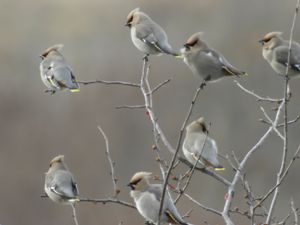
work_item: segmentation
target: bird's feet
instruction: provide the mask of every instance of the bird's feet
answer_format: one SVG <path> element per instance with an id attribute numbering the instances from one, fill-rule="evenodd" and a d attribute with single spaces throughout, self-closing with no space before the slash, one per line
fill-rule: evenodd
<path id="1" fill-rule="evenodd" d="M 200 85 L 200 88 L 202 91 L 207 84 L 206 83 L 206 81 L 203 81 Z"/>
<path id="2" fill-rule="evenodd" d="M 149 57 L 148 59 L 149 55 L 150 54 L 146 54 L 143 56 L 143 60 L 147 62 L 149 61 Z"/>
<path id="3" fill-rule="evenodd" d="M 50 93 L 51 95 L 55 94 L 56 91 L 51 89 L 48 89 L 44 90 L 44 93 Z"/>
<path id="4" fill-rule="evenodd" d="M 145 225 L 155 225 L 153 223 L 149 221 L 145 221 Z"/>

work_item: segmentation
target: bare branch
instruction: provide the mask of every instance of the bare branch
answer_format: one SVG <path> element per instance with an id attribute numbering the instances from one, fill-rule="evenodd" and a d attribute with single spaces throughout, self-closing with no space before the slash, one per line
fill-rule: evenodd
<path id="1" fill-rule="evenodd" d="M 189 185 L 191 181 L 193 175 L 196 167 L 200 160 L 206 143 L 209 130 L 209 129 L 208 127 L 207 133 L 206 133 L 204 141 L 202 146 L 201 149 L 200 153 L 189 174 L 188 178 L 184 186 L 180 191 L 179 195 L 177 197 L 174 202 L 177 203 Z"/>
<path id="2" fill-rule="evenodd" d="M 116 179 L 114 170 L 115 164 L 112 160 L 110 154 L 109 142 L 107 137 L 104 131 L 101 127 L 102 126 L 98 126 L 98 128 L 102 135 L 105 141 L 106 145 L 106 149 L 105 153 L 107 157 L 108 161 L 110 165 L 110 172 L 112 179 L 114 191 L 114 197 L 116 197 L 120 192 L 120 191 L 117 186 L 117 179 Z"/>
<path id="3" fill-rule="evenodd" d="M 297 214 L 298 209 L 295 208 L 293 199 L 291 199 L 291 204 L 290 202 L 291 206 L 291 209 L 294 215 L 294 225 L 298 225 L 298 212 Z"/>
<path id="4" fill-rule="evenodd" d="M 289 49 L 287 61 L 287 65 L 284 82 L 284 136 L 282 158 L 280 169 L 277 175 L 277 184 L 279 183 L 284 172 L 285 167 L 286 163 L 286 159 L 288 148 L 288 117 L 287 113 L 288 107 L 288 101 L 290 96 L 289 81 L 289 77 L 288 75 L 290 64 L 291 51 L 293 39 L 294 29 L 299 9 L 300 1 L 300 0 L 297 0 L 297 2 L 293 20 L 290 33 L 289 45 Z M 275 191 L 269 210 L 268 216 L 266 220 L 266 224 L 269 224 L 272 218 L 273 213 L 277 199 L 279 192 L 279 185 L 278 185 L 275 190 Z"/>
<path id="5" fill-rule="evenodd" d="M 277 130 L 279 129 L 275 128 L 278 126 L 275 126 L 272 120 L 268 115 L 263 107 L 260 107 L 260 108 L 262 111 L 264 115 L 267 119 L 275 133 L 283 140 L 284 140 L 284 136 L 280 133 L 281 132 Z"/>
<path id="6" fill-rule="evenodd" d="M 288 173 L 295 160 L 298 158 L 298 154 L 300 150 L 300 145 L 299 145 L 292 158 L 289 163 L 284 172 L 280 178 L 281 179 L 277 181 L 275 186 L 273 186 L 261 199 L 260 197 L 260 201 L 254 206 L 254 209 L 262 205 L 262 204 L 276 189 L 284 180 Z"/>
<path id="7" fill-rule="evenodd" d="M 93 81 L 78 81 L 77 83 L 85 85 L 95 84 L 98 83 L 106 85 L 118 85 L 134 87 L 140 87 L 140 85 L 136 83 L 127 82 L 121 81 L 108 81 L 100 80 L 97 80 Z"/>
<path id="8" fill-rule="evenodd" d="M 222 213 L 212 208 L 207 207 L 197 201 L 188 194 L 186 193 L 182 194 L 185 196 L 190 200 L 201 208 L 209 212 L 211 212 L 220 216 L 222 216 Z"/>
<path id="9" fill-rule="evenodd" d="M 71 204 L 72 210 L 73 211 L 72 215 L 75 225 L 79 225 L 77 218 L 76 209 L 75 208 L 75 204 Z"/>
<path id="10" fill-rule="evenodd" d="M 225 221 L 227 225 L 232 225 L 234 224 L 230 218 L 229 213 L 230 208 L 232 200 L 234 195 L 235 187 L 241 175 L 241 172 L 244 168 L 248 160 L 256 151 L 262 144 L 270 134 L 272 130 L 271 126 L 267 131 L 260 139 L 250 150 L 245 156 L 241 162 L 235 175 L 231 184 L 228 189 L 227 196 L 222 213 L 222 216 Z M 282 101 L 278 108 L 276 116 L 274 121 L 275 127 L 278 123 L 278 122 L 281 110 L 283 106 L 283 102 Z"/>
<path id="11" fill-rule="evenodd" d="M 210 176 L 214 178 L 222 183 L 227 186 L 229 186 L 231 183 L 226 179 L 217 173 L 213 171 L 209 170 L 206 168 L 205 167 L 201 168 L 196 167 L 195 170 L 201 171 L 201 172 Z M 189 161 L 184 158 L 180 156 L 179 155 L 178 159 L 185 164 L 191 168 L 193 168 L 193 166 Z"/>
<path id="12" fill-rule="evenodd" d="M 105 204 L 108 203 L 112 203 L 117 204 L 131 208 L 136 209 L 136 207 L 130 203 L 123 201 L 119 199 L 113 198 L 94 199 L 90 198 L 80 198 L 80 201 L 78 202 L 83 202 L 96 203 L 94 204 L 99 203 Z"/>
<path id="13" fill-rule="evenodd" d="M 237 85 L 242 90 L 247 93 L 255 97 L 259 101 L 271 102 L 276 103 L 280 103 L 284 100 L 282 99 L 276 99 L 267 97 L 265 98 L 258 95 L 253 92 L 255 91 L 251 91 L 246 88 L 240 84 L 237 80 L 234 80 L 234 81 Z"/>
<path id="14" fill-rule="evenodd" d="M 168 182 L 169 177 L 173 168 L 173 166 L 177 157 L 178 152 L 179 152 L 183 136 L 184 131 L 188 121 L 190 118 L 196 101 L 199 95 L 201 88 L 197 88 L 197 89 L 189 108 L 188 112 L 184 121 L 181 127 L 180 132 L 178 139 L 175 154 L 174 152 L 173 157 L 169 166 L 167 174 L 164 182 L 163 189 L 162 198 L 161 198 L 159 214 L 159 220 L 158 225 L 160 225 L 160 217 L 161 219 L 163 205 L 165 194 L 166 189 Z M 196 167 L 198 160 L 194 166 L 193 164 L 193 168 L 192 171 L 194 171 Z M 192 177 L 192 174 L 191 175 Z"/>
<path id="15" fill-rule="evenodd" d="M 117 106 L 116 109 L 144 109 L 147 107 L 144 105 L 125 105 L 121 106 Z"/>
<path id="16" fill-rule="evenodd" d="M 172 80 L 170 79 L 168 79 L 160 83 L 149 92 L 148 95 L 151 94 L 152 94 L 158 90 L 162 87 L 164 86 Z"/>
<path id="17" fill-rule="evenodd" d="M 296 122 L 300 119 L 300 115 L 298 115 L 295 119 L 288 121 L 288 124 L 292 124 Z M 279 123 L 277 127 L 283 127 L 284 125 L 284 123 L 280 124 Z"/>

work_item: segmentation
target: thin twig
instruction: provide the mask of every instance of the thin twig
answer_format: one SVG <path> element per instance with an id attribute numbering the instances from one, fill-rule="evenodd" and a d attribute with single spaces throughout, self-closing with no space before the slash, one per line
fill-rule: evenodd
<path id="1" fill-rule="evenodd" d="M 119 85 L 135 87 L 140 87 L 140 85 L 136 83 L 127 82 L 121 81 L 109 81 L 99 80 L 96 80 L 92 81 L 77 81 L 77 83 L 85 85 L 95 84 L 98 83 L 108 85 Z"/>
<path id="2" fill-rule="evenodd" d="M 226 195 L 227 196 L 222 213 L 222 216 L 227 225 L 232 225 L 234 224 L 230 218 L 229 213 L 230 208 L 233 198 L 235 190 L 235 187 L 241 175 L 241 172 L 244 168 L 245 167 L 248 160 L 256 151 L 262 144 L 270 134 L 272 130 L 272 127 L 269 127 L 269 128 L 266 132 L 259 140 L 250 150 L 245 156 L 241 162 L 236 172 L 232 182 L 228 189 L 228 191 Z M 275 127 L 278 123 L 278 122 L 281 110 L 283 106 L 283 105 L 282 101 L 277 110 L 277 113 L 274 121 Z"/>
<path id="3" fill-rule="evenodd" d="M 75 204 L 71 204 L 72 210 L 72 215 L 75 225 L 79 225 L 77 218 L 76 209 L 75 208 Z"/>
<path id="4" fill-rule="evenodd" d="M 294 215 L 294 225 L 298 225 L 298 212 L 297 214 L 298 209 L 295 208 L 293 199 L 291 199 L 291 204 L 290 202 L 291 206 L 291 209 Z"/>
<path id="5" fill-rule="evenodd" d="M 160 221 L 162 213 L 162 211 L 165 195 L 166 190 L 169 178 L 175 162 L 180 148 L 183 136 L 184 131 L 188 121 L 190 118 L 196 101 L 198 97 L 201 90 L 200 86 L 199 88 L 197 88 L 197 89 L 190 106 L 188 112 L 182 125 L 180 131 L 179 137 L 178 139 L 175 153 L 173 155 L 171 162 L 169 166 L 165 180 L 163 185 L 163 189 L 162 196 L 160 202 L 159 216 L 158 225 L 160 225 Z M 195 170 L 195 165 L 194 168 L 193 170 Z"/>
<path id="6" fill-rule="evenodd" d="M 110 165 L 110 173 L 112 180 L 114 191 L 114 197 L 118 197 L 117 196 L 120 192 L 120 191 L 117 186 L 117 180 L 115 175 L 115 171 L 114 170 L 115 164 L 111 158 L 110 152 L 109 143 L 108 139 L 103 129 L 98 124 L 98 128 L 102 135 L 105 141 L 106 145 L 106 149 L 105 153 L 107 157 L 108 161 Z"/>
<path id="7" fill-rule="evenodd" d="M 144 105 L 124 105 L 120 106 L 117 106 L 116 109 L 144 109 L 147 107 Z"/>
<path id="8" fill-rule="evenodd" d="M 243 86 L 236 80 L 233 81 L 237 84 L 237 86 L 242 90 L 247 93 L 255 97 L 255 99 L 256 97 L 258 101 L 264 101 L 268 102 L 279 103 L 283 101 L 283 99 L 276 99 L 267 97 L 265 98 L 260 96 L 255 93 L 253 92 L 255 91 L 251 91 L 247 89 Z"/>
<path id="9" fill-rule="evenodd" d="M 193 176 L 195 169 L 201 158 L 206 143 L 209 130 L 209 127 L 206 133 L 204 141 L 202 145 L 201 150 L 198 157 L 193 166 L 190 173 L 189 174 L 188 178 L 183 188 L 179 190 L 181 191 L 180 192 L 176 199 L 174 201 L 175 205 L 178 202 L 182 195 L 185 191 L 189 185 Z"/>
<path id="10" fill-rule="evenodd" d="M 225 185 L 226 186 L 228 186 L 232 183 L 230 182 L 222 176 L 215 172 L 207 169 L 206 167 L 200 168 L 196 167 L 195 170 L 201 171 L 203 173 L 212 177 L 218 181 L 219 181 Z M 187 160 L 184 158 L 180 156 L 178 158 L 179 162 L 180 161 L 191 168 L 191 169 L 193 168 L 193 164 L 192 164 Z"/>
<path id="11" fill-rule="evenodd" d="M 276 189 L 284 180 L 288 173 L 295 160 L 299 157 L 298 154 L 300 150 L 300 145 L 299 145 L 293 156 L 290 161 L 281 177 L 280 176 L 280 180 L 276 182 L 276 185 L 271 188 L 260 200 L 254 207 L 254 209 L 262 205 L 262 204 Z"/>
<path id="12" fill-rule="evenodd" d="M 105 204 L 108 203 L 112 203 L 117 204 L 131 208 L 136 209 L 136 207 L 130 203 L 123 201 L 119 199 L 113 198 L 94 199 L 90 198 L 80 198 L 80 202 L 85 202 L 96 203 L 94 204 L 99 203 Z"/>
<path id="13" fill-rule="evenodd" d="M 288 123 L 289 125 L 295 123 L 300 119 L 300 115 L 298 115 L 295 119 L 288 121 Z M 270 125 L 272 125 L 272 123 L 270 123 L 270 122 L 263 119 L 259 119 L 260 122 Z M 284 127 L 284 123 L 281 123 L 277 125 L 277 128 Z"/>
<path id="14" fill-rule="evenodd" d="M 162 87 L 164 86 L 172 80 L 170 79 L 168 79 L 160 83 L 149 92 L 148 95 L 151 94 L 152 94 L 158 90 Z"/>
<path id="15" fill-rule="evenodd" d="M 216 210 L 212 208 L 207 207 L 197 201 L 188 194 L 186 193 L 184 193 L 184 197 L 185 196 L 191 201 L 197 205 L 201 208 L 209 212 L 211 212 L 220 216 L 222 216 L 222 212 Z"/>
<path id="16" fill-rule="evenodd" d="M 260 108 L 262 111 L 264 115 L 267 119 L 274 131 L 282 140 L 284 140 L 284 136 L 280 133 L 274 124 L 274 123 L 265 110 L 262 106 Z"/>
<path id="17" fill-rule="evenodd" d="M 291 51 L 293 39 L 294 29 L 299 9 L 300 1 L 300 0 L 297 0 L 297 2 L 294 15 L 292 24 L 290 32 L 289 44 L 289 48 L 287 61 L 287 65 L 286 72 L 284 78 L 284 131 L 284 139 L 282 157 L 280 169 L 277 175 L 277 184 L 278 184 L 280 180 L 282 175 L 283 175 L 286 164 L 286 159 L 288 148 L 288 116 L 287 112 L 288 108 L 288 100 L 290 92 L 289 87 L 289 77 L 288 75 L 290 64 Z M 279 185 L 278 185 L 275 190 L 275 191 L 269 210 L 268 216 L 266 220 L 266 224 L 269 224 L 272 218 L 273 213 L 277 199 L 279 192 Z"/>

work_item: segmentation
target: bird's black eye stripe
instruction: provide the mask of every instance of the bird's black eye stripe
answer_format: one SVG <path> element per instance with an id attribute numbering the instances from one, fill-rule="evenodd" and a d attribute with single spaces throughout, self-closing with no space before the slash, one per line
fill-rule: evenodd
<path id="1" fill-rule="evenodd" d="M 187 43 L 188 46 L 194 46 L 198 41 L 196 38 L 194 41 Z"/>
<path id="2" fill-rule="evenodd" d="M 135 185 L 139 183 L 142 179 L 140 179 L 142 178 L 138 179 L 130 183 L 130 185 Z"/>

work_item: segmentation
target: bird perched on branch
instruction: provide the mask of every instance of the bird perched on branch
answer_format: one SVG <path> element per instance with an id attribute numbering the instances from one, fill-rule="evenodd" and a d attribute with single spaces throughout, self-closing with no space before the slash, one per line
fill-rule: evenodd
<path id="1" fill-rule="evenodd" d="M 42 62 L 40 64 L 40 71 L 41 79 L 48 89 L 44 91 L 53 94 L 57 91 L 67 88 L 72 92 L 79 92 L 79 86 L 76 80 L 71 68 L 67 63 L 64 57 L 60 51 L 64 46 L 61 44 L 57 44 L 45 50 L 40 57 L 42 58 Z"/>
<path id="2" fill-rule="evenodd" d="M 143 216 L 146 221 L 154 224 L 158 224 L 158 219 L 160 204 L 161 199 L 163 190 L 163 185 L 159 184 L 151 184 L 150 181 L 152 173 L 148 172 L 137 172 L 131 179 L 128 185 L 131 189 L 130 195 L 134 199 L 138 212 Z M 188 225 L 188 223 L 184 222 L 177 210 L 168 193 L 165 194 L 164 202 L 162 210 L 161 223 L 164 224 L 166 223 L 184 225 Z"/>
<path id="3" fill-rule="evenodd" d="M 143 11 L 142 13 L 138 7 L 129 13 L 127 17 L 127 21 L 125 25 L 129 27 L 130 29 L 132 42 L 140 51 L 144 53 L 146 58 L 149 55 L 153 55 L 168 54 L 176 56 L 179 54 L 175 51 L 174 51 L 168 42 L 167 36 L 164 30 L 147 15 Z"/>
<path id="4" fill-rule="evenodd" d="M 239 76 L 246 75 L 246 73 L 238 69 L 233 66 L 226 60 L 224 56 L 215 50 L 209 47 L 206 42 L 201 39 L 203 32 L 199 32 L 192 35 L 186 42 L 181 49 L 181 56 L 185 62 L 195 75 L 199 76 L 203 79 L 203 83 L 201 84 L 201 88 L 205 87 L 206 82 L 211 82 L 219 80 L 224 77 L 231 76 Z"/>
<path id="5" fill-rule="evenodd" d="M 64 161 L 64 155 L 60 155 L 53 158 L 50 163 L 50 167 L 45 177 L 45 184 L 44 189 L 48 197 L 55 202 L 65 204 L 73 204 L 79 200 L 78 195 L 78 190 L 77 185 L 71 173 L 68 169 Z"/>
<path id="6" fill-rule="evenodd" d="M 271 32 L 267 34 L 259 41 L 262 45 L 262 54 L 264 58 L 270 65 L 273 69 L 276 72 L 280 75 L 286 75 L 286 71 L 288 64 L 289 45 L 289 41 L 282 38 L 282 32 Z M 292 42 L 290 56 L 288 75 L 290 77 L 298 77 L 300 74 L 300 45 L 296 42 Z"/>
<path id="7" fill-rule="evenodd" d="M 193 165 L 197 162 L 207 167 L 211 167 L 217 170 L 224 170 L 224 167 L 220 165 L 217 157 L 218 149 L 215 140 L 209 137 L 207 128 L 203 117 L 200 118 L 190 123 L 186 128 L 186 135 L 182 147 L 184 155 L 189 162 Z"/>

